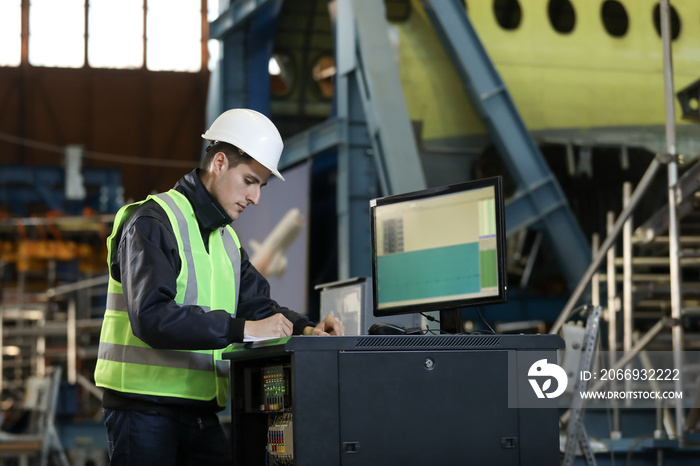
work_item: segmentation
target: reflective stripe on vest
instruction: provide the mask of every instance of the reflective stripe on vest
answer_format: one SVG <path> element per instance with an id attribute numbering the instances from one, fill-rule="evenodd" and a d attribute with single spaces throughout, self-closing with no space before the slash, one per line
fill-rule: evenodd
<path id="1" fill-rule="evenodd" d="M 125 392 L 206 400 L 217 399 L 219 406 L 225 406 L 228 393 L 228 361 L 220 359 L 224 349 L 190 351 L 154 349 L 133 335 L 121 284 L 110 276 L 105 317 L 101 333 L 95 377 L 96 385 Z M 210 232 L 208 253 L 204 245 L 196 218 L 189 201 L 179 192 L 172 191 L 148 197 L 158 202 L 167 214 L 176 237 L 181 261 L 181 269 L 177 279 L 177 294 L 174 300 L 179 304 L 201 306 L 207 313 L 212 309 L 224 309 L 234 315 L 240 284 L 240 242 L 230 225 Z M 116 248 L 113 243 L 115 234 L 141 203 L 122 207 L 117 214 L 112 235 L 108 240 L 108 264 Z"/>
<path id="2" fill-rule="evenodd" d="M 122 362 L 136 364 L 143 364 L 145 360 L 149 360 L 152 365 L 166 367 L 186 369 L 202 371 L 211 371 L 214 369 L 213 364 L 213 360 L 210 352 L 199 353 L 188 351 L 164 350 L 155 350 L 149 347 L 131 347 L 108 343 L 101 343 L 99 347 L 98 356 L 99 359 L 110 360 L 116 355 L 121 355 L 116 362 Z M 217 376 L 222 377 L 228 377 L 228 361 L 216 361 L 216 368 Z M 177 357 L 181 355 L 186 357 Z"/>
<path id="3" fill-rule="evenodd" d="M 180 232 L 179 237 L 184 239 L 184 256 L 186 263 L 187 271 L 194 271 L 195 267 L 191 247 L 188 247 L 189 230 L 187 220 L 182 212 L 178 207 L 172 197 L 164 193 L 161 193 L 156 196 L 163 201 L 170 209 L 175 216 L 177 224 L 177 230 L 175 230 Z M 187 278 L 187 282 L 185 290 L 184 304 L 193 304 L 197 303 L 198 290 L 196 284 L 196 278 L 194 273 L 188 273 Z"/>

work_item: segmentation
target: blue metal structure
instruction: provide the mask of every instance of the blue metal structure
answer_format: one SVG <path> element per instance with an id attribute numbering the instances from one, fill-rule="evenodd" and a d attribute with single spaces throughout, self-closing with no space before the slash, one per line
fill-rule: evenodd
<path id="1" fill-rule="evenodd" d="M 392 52 L 384 25 L 384 4 L 373 0 L 339 0 L 335 39 L 337 72 L 335 97 L 337 116 L 286 141 L 281 163 L 282 168 L 310 157 L 326 149 L 337 150 L 338 279 L 355 276 L 366 276 L 370 273 L 369 226 L 369 200 L 378 196 L 423 189 L 426 184 L 399 80 L 398 65 L 385 57 Z M 271 55 L 274 36 L 271 32 L 281 1 L 233 1 L 227 11 L 211 24 L 211 35 L 222 41 L 223 51 L 220 66 L 213 79 L 217 86 L 213 91 L 219 97 L 211 101 L 208 111 L 210 122 L 222 109 L 245 106 L 269 114 L 269 78 L 266 66 Z"/>
<path id="2" fill-rule="evenodd" d="M 570 288 L 574 289 L 590 262 L 590 246 L 586 240 L 562 190 L 525 125 L 506 86 L 485 50 L 473 26 L 465 13 L 464 3 L 460 0 L 429 0 L 423 3 L 427 13 L 461 77 L 465 90 L 488 130 L 501 157 L 518 187 L 516 195 L 511 198 L 506 208 L 506 220 L 508 233 L 514 232 L 522 228 L 538 225 L 542 226 Z"/>
<path id="3" fill-rule="evenodd" d="M 402 193 L 426 188 L 426 184 L 399 77 L 398 63 L 391 59 L 393 53 L 388 38 L 383 4 L 370 0 L 341 0 L 339 4 L 336 49 L 339 80 L 348 78 L 353 81 L 350 87 L 337 89 L 339 115 L 350 111 L 347 104 L 341 105 L 343 99 L 357 100 L 361 102 L 378 172 L 383 195 Z"/>
<path id="4" fill-rule="evenodd" d="M 338 146 L 338 193 L 339 279 L 369 275 L 370 242 L 369 219 L 369 200 L 378 196 L 424 189 L 426 184 L 402 91 L 396 62 L 386 57 L 391 55 L 391 49 L 384 25 L 383 3 L 372 0 L 339 0 L 338 5 L 338 20 L 336 36 L 337 76 L 336 98 L 338 115 L 343 121 L 348 139 Z M 381 194 L 376 189 L 377 180 L 381 187 Z"/>
<path id="5" fill-rule="evenodd" d="M 210 24 L 210 37 L 220 40 L 221 46 L 221 54 L 219 66 L 212 74 L 210 95 L 215 97 L 208 102 L 208 122 L 210 123 L 226 109 L 244 107 L 255 109 L 265 114 L 269 114 L 269 84 L 268 63 L 272 53 L 275 25 L 283 0 L 233 0 L 227 10 Z"/>
<path id="6" fill-rule="evenodd" d="M 57 166 L 1 166 L 0 171 L 0 202 L 7 205 L 12 213 L 19 216 L 28 216 L 31 212 L 30 205 L 41 205 L 53 211 L 59 211 L 71 214 L 82 214 L 82 207 L 90 207 L 98 212 L 107 213 L 114 213 L 124 204 L 120 170 L 88 167 L 83 167 L 82 172 L 87 193 L 85 199 L 78 201 L 67 200 L 65 194 L 65 168 Z"/>

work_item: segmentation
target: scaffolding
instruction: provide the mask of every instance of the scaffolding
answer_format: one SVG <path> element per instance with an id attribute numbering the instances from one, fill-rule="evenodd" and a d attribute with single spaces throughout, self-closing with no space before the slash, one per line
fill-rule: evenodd
<path id="1" fill-rule="evenodd" d="M 0 221 L 0 293 L 0 346 L 2 350 L 0 361 L 0 385 L 2 389 L 0 401 L 5 412 L 23 399 L 27 380 L 31 377 L 46 375 L 49 366 L 57 366 L 62 368 L 69 384 L 82 386 L 84 395 L 79 409 L 81 413 L 88 413 L 99 408 L 93 399 L 102 396 L 89 374 L 96 358 L 107 282 L 105 255 L 106 233 L 111 227 L 114 215 L 98 215 L 89 217 L 33 217 Z"/>

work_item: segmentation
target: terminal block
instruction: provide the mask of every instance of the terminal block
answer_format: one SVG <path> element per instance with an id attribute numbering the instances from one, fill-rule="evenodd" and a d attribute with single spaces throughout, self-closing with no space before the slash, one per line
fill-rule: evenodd
<path id="1" fill-rule="evenodd" d="M 268 439 L 267 450 L 272 464 L 279 465 L 291 465 L 294 459 L 293 452 L 293 434 L 292 413 L 286 413 L 272 420 L 268 430 Z"/>

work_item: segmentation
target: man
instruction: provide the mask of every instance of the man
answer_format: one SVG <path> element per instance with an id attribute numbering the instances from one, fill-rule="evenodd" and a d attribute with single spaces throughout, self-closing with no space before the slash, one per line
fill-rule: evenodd
<path id="1" fill-rule="evenodd" d="M 233 109 L 222 114 L 202 137 L 211 142 L 200 167 L 179 180 L 173 189 L 122 208 L 116 215 L 112 234 L 108 240 L 109 290 L 95 373 L 96 384 L 104 389 L 103 405 L 109 441 L 110 465 L 207 465 L 230 464 L 230 446 L 215 414 L 226 406 L 228 391 L 228 364 L 221 357 L 225 347 L 246 337 L 282 337 L 294 334 L 315 335 L 344 334 L 344 327 L 338 319 L 330 316 L 315 326 L 305 317 L 279 305 L 270 298 L 268 282 L 251 264 L 231 225 L 250 204 L 257 205 L 271 173 L 284 180 L 276 168 L 284 145 L 273 123 L 260 113 L 246 109 Z"/>

